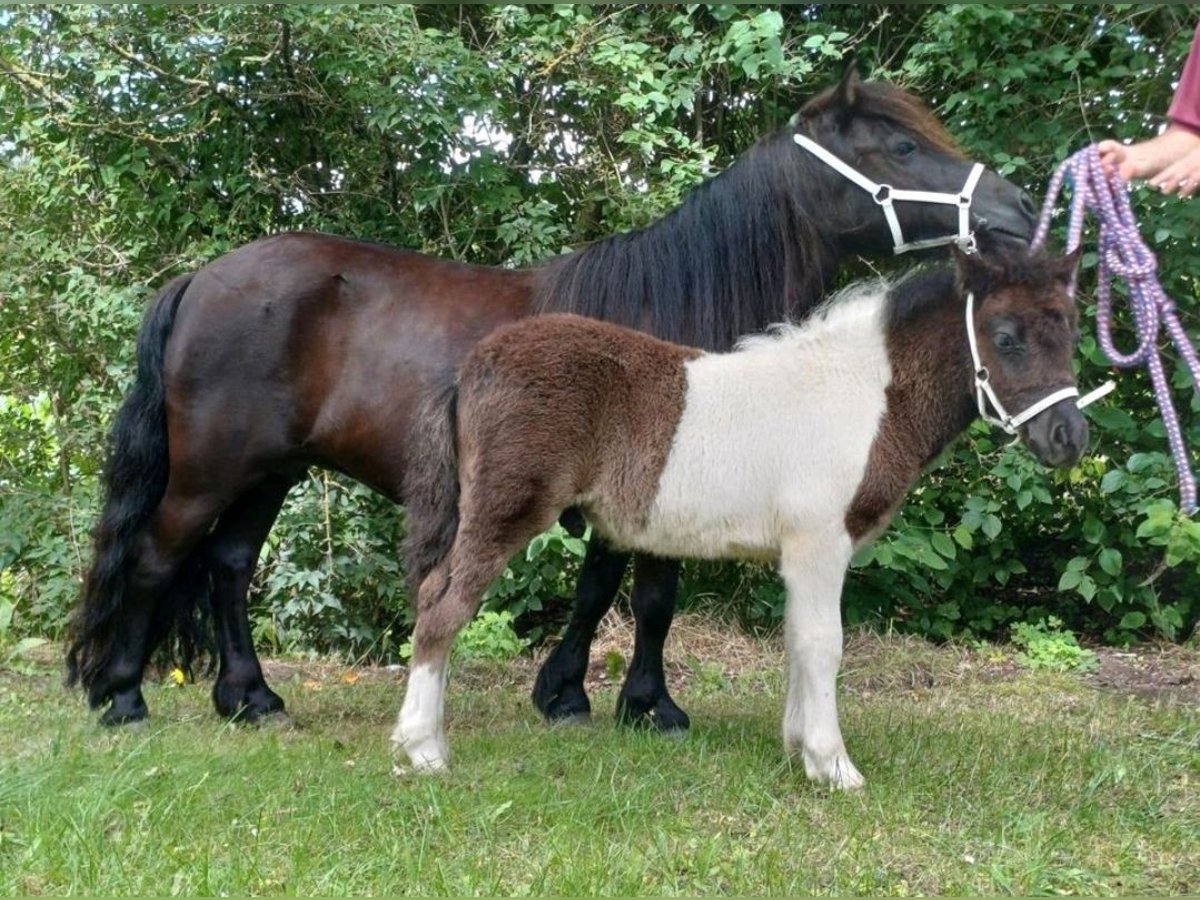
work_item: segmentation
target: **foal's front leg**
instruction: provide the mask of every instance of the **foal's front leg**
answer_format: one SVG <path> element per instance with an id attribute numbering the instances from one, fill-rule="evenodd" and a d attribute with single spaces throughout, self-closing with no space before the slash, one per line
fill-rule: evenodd
<path id="1" fill-rule="evenodd" d="M 786 629 L 789 677 L 783 733 L 787 753 L 802 757 L 807 777 L 845 790 L 861 787 L 865 781 L 848 756 L 840 730 L 836 700 L 837 676 L 842 656 L 841 590 L 852 549 L 849 536 L 844 532 L 819 538 L 798 539 L 783 544 L 780 569 L 787 588 Z"/>

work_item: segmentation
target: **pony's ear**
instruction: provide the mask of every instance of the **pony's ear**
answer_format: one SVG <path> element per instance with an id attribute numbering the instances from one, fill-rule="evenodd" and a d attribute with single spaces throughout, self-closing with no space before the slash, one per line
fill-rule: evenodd
<path id="1" fill-rule="evenodd" d="M 847 111 L 851 110 L 856 106 L 858 99 L 858 87 L 861 82 L 858 63 L 857 55 L 851 54 L 848 59 L 842 78 L 837 87 L 835 94 L 835 105 L 841 109 Z"/>
<path id="2" fill-rule="evenodd" d="M 831 115 L 840 129 L 852 116 L 858 102 L 858 87 L 861 81 L 858 69 L 857 57 L 852 55 L 849 59 L 840 81 L 835 87 L 826 90 L 806 103 L 790 120 L 793 127 L 802 120 L 809 121 L 823 114 Z"/>

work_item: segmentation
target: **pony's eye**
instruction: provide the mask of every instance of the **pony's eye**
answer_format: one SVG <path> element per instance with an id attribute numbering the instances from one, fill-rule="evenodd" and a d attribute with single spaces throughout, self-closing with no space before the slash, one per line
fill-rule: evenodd
<path id="1" fill-rule="evenodd" d="M 894 154 L 900 157 L 905 157 L 909 156 L 916 151 L 917 147 L 916 143 L 910 140 L 902 140 L 894 147 Z"/>

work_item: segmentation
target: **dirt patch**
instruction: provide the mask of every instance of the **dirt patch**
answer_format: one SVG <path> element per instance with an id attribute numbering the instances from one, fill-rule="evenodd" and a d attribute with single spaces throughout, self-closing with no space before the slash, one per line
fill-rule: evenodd
<path id="1" fill-rule="evenodd" d="M 1098 689 L 1148 699 L 1185 704 L 1200 707 L 1200 651 L 1173 645 L 1148 645 L 1128 650 L 1120 650 L 1113 648 L 1097 648 L 1098 669 L 1084 677 L 1086 682 Z"/>
<path id="2" fill-rule="evenodd" d="M 922 690 L 966 682 L 1009 681 L 1024 672 L 1011 646 L 936 645 L 917 637 L 854 631 L 847 634 L 843 665 L 843 690 L 855 696 Z M 726 680 L 783 671 L 786 660 L 781 636 L 756 636 L 706 615 L 685 613 L 676 617 L 666 648 L 666 673 L 673 692 L 698 682 L 717 685 Z M 1200 648 L 1163 644 L 1150 644 L 1126 649 L 1097 647 L 1098 668 L 1080 677 L 1085 683 L 1102 692 L 1200 707 Z M 322 684 L 391 681 L 402 683 L 406 674 L 404 666 L 358 666 L 326 658 L 306 660 L 263 660 L 264 674 L 271 685 L 299 681 L 315 688 Z M 619 687 L 633 653 L 634 625 L 627 612 L 611 610 L 602 622 L 592 649 L 586 684 L 588 691 Z M 472 664 L 456 668 L 455 681 L 472 688 L 529 687 L 553 645 L 540 648 L 533 656 L 502 664 Z M 0 667 L 1 680 L 28 681 L 31 675 L 57 688 L 61 678 L 61 646 L 47 643 L 23 655 L 18 666 Z"/>
<path id="3" fill-rule="evenodd" d="M 1012 647 L 999 645 L 934 644 L 919 637 L 855 631 L 847 635 L 843 661 L 843 687 L 848 693 L 861 696 L 892 692 L 923 690 L 966 682 L 997 682 L 1011 680 L 1026 672 Z M 666 649 L 666 672 L 672 691 L 682 689 L 697 679 L 736 678 L 767 672 L 782 672 L 786 661 L 781 636 L 758 637 L 698 614 L 681 614 L 674 622 Z M 1146 645 L 1131 649 L 1095 648 L 1099 665 L 1095 671 L 1082 676 L 1085 682 L 1100 691 L 1200 706 L 1200 649 L 1171 645 Z M 603 620 L 593 644 L 586 684 L 588 690 L 619 686 L 632 653 L 635 626 L 627 614 L 613 610 Z M 528 662 L 529 671 L 534 673 L 551 650 L 544 649 Z"/>
<path id="4" fill-rule="evenodd" d="M 783 660 L 783 642 L 775 638 L 761 638 L 748 634 L 737 625 L 723 623 L 709 616 L 685 612 L 675 617 L 664 652 L 664 665 L 669 686 L 673 692 L 684 688 L 698 678 L 709 680 L 735 678 L 767 670 L 778 670 Z M 588 672 L 585 682 L 588 691 L 621 684 L 632 656 L 635 633 L 633 620 L 627 613 L 613 609 L 602 620 L 592 647 Z M 538 667 L 549 653 L 549 649 L 539 655 Z"/>

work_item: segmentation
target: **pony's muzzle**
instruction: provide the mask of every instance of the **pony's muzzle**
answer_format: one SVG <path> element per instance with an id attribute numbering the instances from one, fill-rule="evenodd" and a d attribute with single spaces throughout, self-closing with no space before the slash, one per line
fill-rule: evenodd
<path id="1" fill-rule="evenodd" d="M 1025 442 L 1035 457 L 1044 465 L 1060 468 L 1067 468 L 1076 464 L 1082 456 L 1087 446 L 1089 434 L 1088 422 L 1077 407 L 1074 398 L 1067 398 L 1039 414 L 1029 421 L 1025 427 Z"/>

